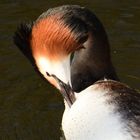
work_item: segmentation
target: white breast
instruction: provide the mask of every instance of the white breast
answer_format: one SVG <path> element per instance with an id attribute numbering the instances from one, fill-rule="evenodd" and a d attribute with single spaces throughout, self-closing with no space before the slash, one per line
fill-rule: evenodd
<path id="1" fill-rule="evenodd" d="M 119 113 L 115 112 L 116 106 L 108 103 L 107 102 L 111 97 L 104 95 L 109 91 L 98 90 L 100 89 L 97 90 L 96 86 L 90 86 L 90 87 L 80 93 L 77 93 L 77 99 L 75 103 L 73 104 L 71 108 L 66 108 L 63 115 L 62 122 L 62 128 L 64 132 L 66 139 L 67 140 L 132 140 L 132 139 L 131 135 L 127 132 L 125 124 L 121 119 Z"/>

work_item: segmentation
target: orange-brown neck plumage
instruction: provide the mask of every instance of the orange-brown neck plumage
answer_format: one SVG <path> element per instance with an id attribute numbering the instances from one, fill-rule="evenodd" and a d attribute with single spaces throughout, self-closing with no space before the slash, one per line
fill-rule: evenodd
<path id="1" fill-rule="evenodd" d="M 51 16 L 47 18 L 42 19 L 38 21 L 37 21 L 33 27 L 32 31 L 31 46 L 33 53 L 34 56 L 37 60 L 37 57 L 43 56 L 48 58 L 49 59 L 56 61 L 66 56 L 80 47 L 80 46 L 76 41 L 74 33 L 72 33 L 68 26 L 66 26 L 61 17 L 62 16 L 56 15 L 55 16 Z"/>

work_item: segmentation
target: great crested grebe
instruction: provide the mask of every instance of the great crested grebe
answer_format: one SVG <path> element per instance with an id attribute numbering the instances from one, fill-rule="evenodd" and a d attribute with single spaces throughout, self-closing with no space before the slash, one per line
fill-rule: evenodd
<path id="1" fill-rule="evenodd" d="M 33 24 L 22 24 L 15 33 L 14 40 L 16 45 L 31 62 L 37 71 L 42 75 L 60 91 L 64 97 L 65 109 L 62 120 L 62 127 L 66 140 L 140 140 L 140 94 L 126 85 L 122 83 L 113 80 L 118 80 L 117 76 L 111 62 L 110 57 L 109 46 L 106 34 L 102 25 L 95 15 L 90 11 L 83 7 L 72 5 L 67 5 L 51 9 L 43 13 Z M 75 52 L 76 54 L 73 59 L 71 71 L 70 73 L 71 55 Z M 75 82 L 75 76 L 78 80 L 82 77 L 84 82 Z M 78 93 L 72 91 L 71 84 L 71 78 L 72 80 L 72 85 L 76 91 L 82 91 Z M 93 61 L 88 62 L 91 58 Z M 90 63 L 94 68 L 90 67 Z M 84 75 L 88 77 L 84 79 Z M 74 85 L 78 84 L 78 86 Z"/>

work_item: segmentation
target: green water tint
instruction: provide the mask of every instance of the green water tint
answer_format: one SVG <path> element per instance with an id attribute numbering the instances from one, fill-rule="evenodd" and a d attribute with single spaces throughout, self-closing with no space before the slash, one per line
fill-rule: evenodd
<path id="1" fill-rule="evenodd" d="M 96 0 L 92 1 L 88 0 L 70 1 L 72 0 L 66 1 L 59 0 L 61 1 L 49 0 L 51 1 L 42 0 L 34 2 L 33 0 L 26 1 L 22 0 L 18 1 L 19 0 L 9 1 L 1 0 L 0 3 L 0 47 L 0 80 L 0 140 L 55 140 L 60 139 L 61 135 L 61 120 L 64 108 L 63 104 L 63 100 L 61 96 L 57 90 L 56 90 L 46 82 L 43 81 L 34 71 L 31 65 L 28 61 L 20 52 L 14 45 L 12 41 L 12 37 L 17 26 L 21 21 L 35 20 L 41 13 L 49 8 L 64 4 L 79 4 L 87 7 L 94 11 L 96 15 L 100 18 L 104 25 L 108 34 L 111 46 L 112 54 L 113 61 L 116 68 L 119 76 L 121 80 L 129 85 L 134 88 L 140 90 L 140 17 L 140 1 L 135 1 L 130 0 L 126 2 L 119 1 L 101 0 Z"/>

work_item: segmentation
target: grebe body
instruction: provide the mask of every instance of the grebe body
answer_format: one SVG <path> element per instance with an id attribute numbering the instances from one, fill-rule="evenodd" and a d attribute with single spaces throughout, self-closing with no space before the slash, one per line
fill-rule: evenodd
<path id="1" fill-rule="evenodd" d="M 87 9 L 83 7 L 72 5 L 67 5 L 51 9 L 41 15 L 36 21 L 31 24 L 22 24 L 15 33 L 14 41 L 17 46 L 22 52 L 31 62 L 35 69 L 61 92 L 64 98 L 65 105 L 65 109 L 62 121 L 62 126 L 66 140 L 86 140 L 84 139 L 93 140 L 140 140 L 140 94 L 134 90 L 123 84 L 114 80 L 118 80 L 117 76 L 111 61 L 109 43 L 104 29 L 101 23 L 93 13 Z M 72 53 L 75 53 L 72 62 L 71 57 Z M 105 78 L 107 80 L 100 80 Z"/>
<path id="2" fill-rule="evenodd" d="M 134 90 L 130 88 L 126 85 L 112 80 L 103 80 L 95 83 L 76 95 L 76 100 L 70 108 L 67 106 L 65 109 L 63 116 L 62 123 L 62 127 L 67 140 L 103 140 L 138 140 L 140 137 L 140 114 L 138 113 L 140 109 L 140 94 L 139 94 Z"/>

